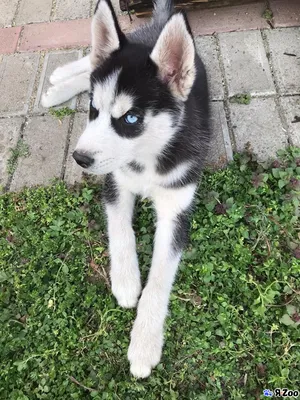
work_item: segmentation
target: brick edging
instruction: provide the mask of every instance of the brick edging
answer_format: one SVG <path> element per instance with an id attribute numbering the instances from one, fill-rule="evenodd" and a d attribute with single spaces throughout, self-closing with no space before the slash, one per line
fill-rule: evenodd
<path id="1" fill-rule="evenodd" d="M 270 29 L 272 26 L 277 27 L 300 26 L 300 2 L 291 0 L 288 6 L 284 6 L 284 0 L 272 0 L 270 2 L 274 15 L 271 26 L 262 16 L 265 9 L 265 3 L 261 2 L 238 6 L 226 7 L 222 7 L 214 9 L 196 10 L 188 12 L 188 15 L 194 35 L 210 35 L 216 33 L 246 30 L 261 29 Z M 81 19 L 77 20 L 59 21 L 31 24 L 17 27 L 5 28 L 0 29 L 0 54 L 8 54 L 16 52 L 27 52 L 38 51 L 62 48 L 71 48 L 90 45 L 90 31 L 91 19 Z M 127 15 L 120 15 L 119 21 L 124 32 L 129 32 L 145 22 L 145 19 L 133 16 L 131 23 Z"/>

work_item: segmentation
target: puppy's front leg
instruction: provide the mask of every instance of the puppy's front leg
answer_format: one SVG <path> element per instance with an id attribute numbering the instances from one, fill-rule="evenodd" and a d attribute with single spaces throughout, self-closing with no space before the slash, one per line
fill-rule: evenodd
<path id="1" fill-rule="evenodd" d="M 155 243 L 152 264 L 147 284 L 142 294 L 138 307 L 137 316 L 131 334 L 131 340 L 128 352 L 128 356 L 131 366 L 131 373 L 138 378 L 144 378 L 151 374 L 151 369 L 159 363 L 163 345 L 163 328 L 168 309 L 169 297 L 184 245 L 187 240 L 188 224 L 188 212 L 191 205 L 195 190 L 195 185 L 191 185 L 180 189 L 160 189 L 158 195 L 154 198 L 157 214 L 157 222 L 155 238 Z"/>
<path id="2" fill-rule="evenodd" d="M 55 69 L 49 79 L 52 85 L 56 85 L 61 83 L 71 78 L 83 73 L 88 72 L 89 74 L 93 71 L 92 70 L 90 59 L 90 55 L 89 55 L 80 59 L 64 65 Z"/>
<path id="3" fill-rule="evenodd" d="M 120 306 L 128 308 L 135 307 L 141 291 L 140 272 L 138 266 L 138 261 L 136 251 L 135 235 L 132 226 L 132 218 L 135 196 L 126 189 L 118 185 L 114 179 L 112 174 L 108 174 L 106 178 L 104 190 L 104 199 L 106 212 L 108 219 L 108 225 L 109 243 L 111 267 L 111 277 L 112 291 Z"/>
<path id="4" fill-rule="evenodd" d="M 44 93 L 42 97 L 42 106 L 46 108 L 61 104 L 70 99 L 76 95 L 82 92 L 86 91 L 90 89 L 90 72 L 84 72 L 84 73 L 74 76 L 60 83 L 50 87 L 47 91 L 47 93 Z"/>

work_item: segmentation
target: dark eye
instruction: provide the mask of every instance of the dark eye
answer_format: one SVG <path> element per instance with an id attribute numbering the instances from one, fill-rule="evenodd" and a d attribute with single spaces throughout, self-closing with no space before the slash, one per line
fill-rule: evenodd
<path id="1" fill-rule="evenodd" d="M 124 119 L 124 120 L 127 124 L 131 124 L 132 125 L 137 123 L 139 119 L 139 117 L 133 114 L 129 113 L 128 113 L 123 117 Z"/>

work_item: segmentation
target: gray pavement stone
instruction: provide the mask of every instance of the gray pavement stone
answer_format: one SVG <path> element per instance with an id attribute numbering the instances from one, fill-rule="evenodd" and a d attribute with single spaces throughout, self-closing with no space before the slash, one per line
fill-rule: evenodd
<path id="1" fill-rule="evenodd" d="M 281 94 L 300 94 L 300 28 L 286 28 L 284 29 L 276 29 L 268 31 L 266 33 L 270 48 L 271 59 L 274 67 L 274 74 Z"/>
<path id="2" fill-rule="evenodd" d="M 66 161 L 66 165 L 65 174 L 64 178 L 67 183 L 72 185 L 76 183 L 81 181 L 83 176 L 83 169 L 80 167 L 78 165 L 73 158 L 72 155 L 77 144 L 79 138 L 83 132 L 86 126 L 87 120 L 87 115 L 82 113 L 77 113 L 74 118 L 73 129 L 71 134 L 68 153 Z"/>
<path id="3" fill-rule="evenodd" d="M 17 144 L 22 123 L 23 123 L 23 118 L 19 117 L 11 118 L 0 119 L 0 193 L 1 191 L 1 185 L 3 189 L 6 186 L 9 175 L 7 168 L 7 163 L 10 158 L 11 154 L 11 149 L 15 148 Z"/>
<path id="4" fill-rule="evenodd" d="M 211 121 L 212 139 L 208 156 L 207 161 L 207 166 L 219 167 L 223 167 L 229 161 L 233 158 L 231 143 L 227 124 L 226 117 L 224 109 L 223 102 L 212 102 L 211 105 Z"/>
<path id="5" fill-rule="evenodd" d="M 228 84 L 229 94 L 230 97 L 240 93 L 250 93 L 253 95 L 266 95 L 275 94 L 275 88 L 260 32 L 261 31 L 246 31 L 244 32 L 236 32 L 219 34 L 220 46 L 224 64 L 225 72 Z"/>
<path id="6" fill-rule="evenodd" d="M 11 184 L 11 190 L 16 191 L 27 185 L 27 187 L 44 184 L 49 184 L 53 178 L 59 178 L 61 173 L 68 131 L 70 117 L 64 118 L 61 122 L 57 119 L 49 115 L 43 116 L 35 116 L 30 119 L 23 133 L 23 141 L 28 144 L 30 155 L 25 158 L 20 158 Z"/>
<path id="7" fill-rule="evenodd" d="M 195 42 L 197 51 L 205 65 L 208 77 L 208 81 L 210 90 L 210 95 L 212 100 L 223 100 L 224 96 L 224 90 L 219 62 L 217 52 L 217 48 L 214 36 L 203 36 L 195 38 Z"/>
<path id="8" fill-rule="evenodd" d="M 285 112 L 288 125 L 289 135 L 292 145 L 300 147 L 300 122 L 297 122 L 297 118 L 296 117 L 300 118 L 300 96 L 293 96 L 291 97 L 282 97 L 280 100 L 282 106 Z"/>
<path id="9" fill-rule="evenodd" d="M 88 91 L 83 93 L 79 95 L 79 100 L 78 109 L 82 110 L 80 111 L 85 111 L 85 112 L 89 111 L 89 106 L 90 100 Z"/>
<path id="10" fill-rule="evenodd" d="M 56 3 L 56 7 L 53 20 L 59 20 L 88 18 L 90 15 L 90 1 L 74 0 L 57 0 Z"/>
<path id="11" fill-rule="evenodd" d="M 74 50 L 70 51 L 60 51 L 47 53 L 45 57 L 43 68 L 41 75 L 38 89 L 34 107 L 34 112 L 42 112 L 46 110 L 41 104 L 41 98 L 43 94 L 51 85 L 49 81 L 49 77 L 56 68 L 72 61 L 74 61 L 82 57 L 82 50 Z M 75 109 L 76 105 L 76 98 L 74 98 L 54 108 L 68 107 L 74 109 Z"/>
<path id="12" fill-rule="evenodd" d="M 286 134 L 282 126 L 278 111 L 276 107 L 275 100 L 271 98 L 264 99 L 262 98 L 255 98 L 257 99 L 252 99 L 249 105 L 233 104 L 230 105 L 231 117 L 237 150 L 240 152 L 244 151 L 250 144 L 250 148 L 257 157 L 259 161 L 266 161 L 270 158 L 275 157 L 278 150 L 286 147 L 288 143 Z"/>
<path id="13" fill-rule="evenodd" d="M 15 13 L 18 2 L 18 0 L 1 0 L 0 3 L 0 28 L 3 27 L 8 27 L 12 25 L 12 23 Z"/>
<path id="14" fill-rule="evenodd" d="M 50 16 L 52 7 L 52 0 L 21 0 L 18 12 L 16 18 L 16 25 L 20 25 L 24 24 L 42 22 L 50 20 Z"/>
<path id="15" fill-rule="evenodd" d="M 30 99 L 33 89 L 39 61 L 39 54 L 35 53 L 35 54 L 28 53 L 26 54 L 16 54 L 4 56 L 0 65 L 0 70 L 2 70 L 0 82 L 0 115 L 4 116 L 23 115 L 27 113 Z"/>

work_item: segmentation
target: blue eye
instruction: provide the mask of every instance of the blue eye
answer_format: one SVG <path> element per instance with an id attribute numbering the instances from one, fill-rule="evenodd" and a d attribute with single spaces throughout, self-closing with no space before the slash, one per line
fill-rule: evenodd
<path id="1" fill-rule="evenodd" d="M 126 114 L 124 118 L 125 122 L 128 124 L 136 124 L 138 121 L 138 117 L 132 114 Z"/>

